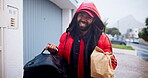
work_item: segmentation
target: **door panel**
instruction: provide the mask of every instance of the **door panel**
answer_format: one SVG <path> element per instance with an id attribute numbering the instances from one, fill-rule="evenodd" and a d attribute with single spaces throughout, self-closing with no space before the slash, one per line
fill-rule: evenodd
<path id="1" fill-rule="evenodd" d="M 62 9 L 60 8 L 56 5 L 48 0 L 24 0 L 23 11 L 24 11 L 23 22 L 23 30 L 24 36 L 23 34 L 24 44 L 24 64 L 33 58 L 41 52 L 49 42 L 58 45 L 58 42 L 62 32 Z"/>

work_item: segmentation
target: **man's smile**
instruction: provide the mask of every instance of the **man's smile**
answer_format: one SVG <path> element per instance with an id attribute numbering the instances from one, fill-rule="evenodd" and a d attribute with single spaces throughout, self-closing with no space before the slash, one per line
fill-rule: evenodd
<path id="1" fill-rule="evenodd" d="M 88 24 L 86 22 L 80 21 L 79 24 L 79 26 L 84 27 L 86 27 Z"/>

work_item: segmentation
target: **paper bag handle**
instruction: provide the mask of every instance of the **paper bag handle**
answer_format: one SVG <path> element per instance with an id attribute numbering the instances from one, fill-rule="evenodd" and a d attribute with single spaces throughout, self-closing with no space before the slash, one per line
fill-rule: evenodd
<path id="1" fill-rule="evenodd" d="M 105 53 L 102 49 L 97 46 L 96 45 L 95 49 L 97 52 L 101 52 L 101 53 L 105 54 Z M 112 53 L 106 54 L 108 55 L 112 55 L 114 53 L 110 52 Z"/>

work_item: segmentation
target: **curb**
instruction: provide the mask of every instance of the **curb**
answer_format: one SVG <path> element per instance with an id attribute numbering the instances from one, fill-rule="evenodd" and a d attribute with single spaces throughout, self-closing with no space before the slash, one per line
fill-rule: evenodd
<path id="1" fill-rule="evenodd" d="M 127 50 L 123 49 L 113 48 L 114 55 L 115 54 L 124 54 L 137 56 L 137 51 L 135 50 Z"/>

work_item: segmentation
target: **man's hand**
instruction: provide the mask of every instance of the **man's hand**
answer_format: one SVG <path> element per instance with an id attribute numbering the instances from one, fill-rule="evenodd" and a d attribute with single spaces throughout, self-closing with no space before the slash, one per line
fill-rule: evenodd
<path id="1" fill-rule="evenodd" d="M 45 49 L 52 53 L 53 52 L 54 52 L 58 51 L 57 46 L 53 45 L 55 44 L 48 43 L 48 44 Z"/>
<path id="2" fill-rule="evenodd" d="M 112 55 L 112 52 L 103 52 L 104 55 Z"/>

